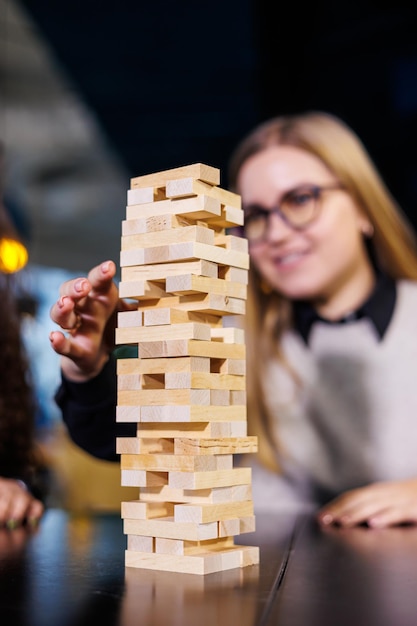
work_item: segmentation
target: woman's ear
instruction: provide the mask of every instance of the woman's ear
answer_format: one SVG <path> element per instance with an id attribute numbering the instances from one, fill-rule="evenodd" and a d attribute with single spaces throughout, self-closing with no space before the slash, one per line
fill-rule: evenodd
<path id="1" fill-rule="evenodd" d="M 374 227 L 370 222 L 366 222 L 362 227 L 361 229 L 364 236 L 364 237 L 369 239 L 373 237 L 374 233 Z"/>
<path id="2" fill-rule="evenodd" d="M 374 234 L 374 227 L 367 216 L 363 215 L 361 215 L 360 214 L 358 224 L 359 222 L 359 228 L 364 237 L 368 239 L 372 238 Z"/>

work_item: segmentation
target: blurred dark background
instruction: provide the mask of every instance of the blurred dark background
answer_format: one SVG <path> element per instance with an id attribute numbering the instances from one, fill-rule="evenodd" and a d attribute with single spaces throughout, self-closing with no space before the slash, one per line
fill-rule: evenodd
<path id="1" fill-rule="evenodd" d="M 118 225 L 123 216 L 129 177 L 202 161 L 222 169 L 222 186 L 227 186 L 227 161 L 236 142 L 258 122 L 273 115 L 309 109 L 323 109 L 339 115 L 358 132 L 391 189 L 415 225 L 417 221 L 417 159 L 415 145 L 417 134 L 417 4 L 406 2 L 391 2 L 307 3 L 304 7 L 294 2 L 271 3 L 264 0 L 213 0 L 208 4 L 187 0 L 119 1 L 115 3 L 44 0 L 21 0 L 20 6 L 29 21 L 26 26 L 42 40 L 58 74 L 64 76 L 72 97 L 76 96 L 94 120 L 102 142 L 117 167 L 116 193 L 99 196 L 100 182 L 92 188 L 84 211 L 78 212 L 76 190 L 63 209 L 68 218 L 55 233 L 44 219 L 38 233 L 50 255 L 35 247 L 35 261 L 73 268 L 116 254 L 119 248 Z M 62 160 L 57 145 L 47 167 L 36 173 L 38 206 L 30 214 L 44 214 L 49 205 L 49 223 L 56 219 L 63 196 L 58 186 L 70 175 L 81 190 L 92 161 L 74 152 Z M 78 223 L 77 254 L 71 258 L 70 239 L 74 242 L 71 215 Z M 33 76 L 22 76 L 20 80 L 33 81 L 33 90 L 40 89 Z M 86 243 L 80 231 L 89 232 L 89 255 L 85 251 Z M 18 0 L 0 0 L 11 8 Z M 51 191 L 39 194 L 39 182 Z M 105 245 L 101 258 L 96 239 Z M 105 204 L 110 197 L 114 208 L 110 211 Z M 109 234 L 100 232 L 109 223 Z M 31 205 L 30 195 L 22 199 Z M 9 91 L 15 80 L 9 78 Z"/>

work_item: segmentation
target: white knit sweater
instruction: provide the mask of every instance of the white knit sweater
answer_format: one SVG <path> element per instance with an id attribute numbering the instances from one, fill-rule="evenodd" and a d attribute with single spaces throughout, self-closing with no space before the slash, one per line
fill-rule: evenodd
<path id="1" fill-rule="evenodd" d="M 285 459 L 279 458 L 285 469 L 282 477 L 267 471 L 254 464 L 252 480 L 255 510 L 298 506 L 309 507 L 324 503 L 343 491 L 376 481 L 401 479 L 417 476 L 417 283 L 403 280 L 398 283 L 396 307 L 387 331 L 381 341 L 370 320 L 363 319 L 347 324 L 331 325 L 319 322 L 313 326 L 308 347 L 297 333 L 291 332 L 284 337 L 285 354 L 302 377 L 302 392 L 298 391 L 291 377 L 276 363 L 271 366 L 264 384 L 276 436 L 286 451 Z"/>

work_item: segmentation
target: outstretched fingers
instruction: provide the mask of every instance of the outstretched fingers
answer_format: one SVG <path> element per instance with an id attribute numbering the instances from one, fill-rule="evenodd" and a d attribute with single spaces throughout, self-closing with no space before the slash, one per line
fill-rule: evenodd
<path id="1" fill-rule="evenodd" d="M 117 286 L 114 280 L 116 265 L 111 261 L 106 261 L 90 270 L 87 277 L 81 277 L 66 281 L 61 285 L 57 302 L 50 308 L 50 317 L 60 328 L 50 333 L 50 342 L 52 347 L 61 357 L 61 368 L 66 377 L 72 380 L 83 381 L 97 374 L 108 359 L 110 353 L 114 346 L 114 332 L 116 311 L 121 307 Z"/>
<path id="2" fill-rule="evenodd" d="M 108 260 L 93 268 L 92 268 L 88 274 L 88 281 L 90 282 L 92 289 L 98 292 L 102 292 L 106 293 L 112 288 L 113 282 L 116 272 L 116 266 L 114 262 L 110 260 Z"/>

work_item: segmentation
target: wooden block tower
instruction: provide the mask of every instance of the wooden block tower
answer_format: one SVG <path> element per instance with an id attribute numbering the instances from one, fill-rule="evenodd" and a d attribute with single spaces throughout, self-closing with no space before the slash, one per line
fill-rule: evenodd
<path id="1" fill-rule="evenodd" d="M 220 188 L 220 170 L 203 164 L 195 164 L 131 179 L 125 219 L 122 224 L 120 297 L 132 300 L 136 310 L 119 313 L 115 344 L 132 344 L 138 347 L 138 358 L 119 359 L 117 373 L 118 391 L 116 420 L 137 423 L 137 437 L 117 438 L 117 450 L 121 457 L 121 485 L 139 487 L 138 500 L 122 503 L 121 513 L 127 538 L 125 565 L 130 567 L 199 574 L 205 574 L 259 563 L 259 547 L 235 545 L 234 536 L 255 530 L 250 467 L 234 467 L 234 456 L 257 451 L 257 438 L 247 436 L 245 351 L 244 334 L 238 323 L 226 325 L 223 318 L 238 320 L 245 310 L 249 260 L 247 240 L 227 233 L 227 228 L 244 224 L 240 196 Z"/>

